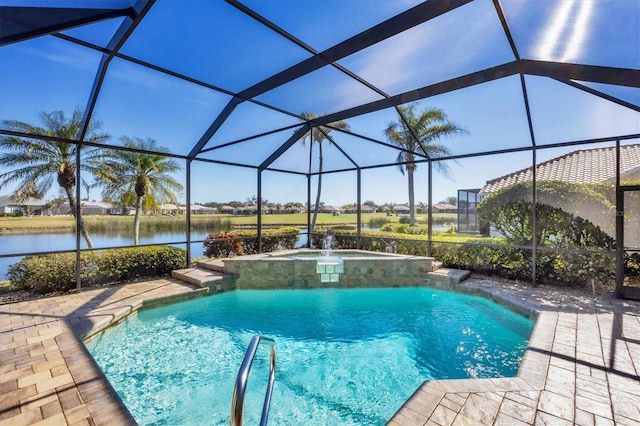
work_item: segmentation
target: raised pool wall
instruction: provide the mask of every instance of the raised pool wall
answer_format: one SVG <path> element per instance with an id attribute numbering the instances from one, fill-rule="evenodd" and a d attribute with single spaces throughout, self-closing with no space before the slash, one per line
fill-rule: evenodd
<path id="1" fill-rule="evenodd" d="M 322 282 L 317 271 L 317 258 L 305 257 L 311 254 L 320 254 L 321 250 L 292 250 L 287 251 L 230 258 L 224 260 L 225 272 L 234 275 L 235 289 L 301 289 L 335 287 L 356 288 L 363 287 L 395 287 L 414 286 L 424 283 L 428 273 L 432 271 L 434 258 L 413 256 L 352 250 L 334 250 L 333 255 L 339 256 L 344 253 L 344 272 L 340 274 L 338 282 Z"/>

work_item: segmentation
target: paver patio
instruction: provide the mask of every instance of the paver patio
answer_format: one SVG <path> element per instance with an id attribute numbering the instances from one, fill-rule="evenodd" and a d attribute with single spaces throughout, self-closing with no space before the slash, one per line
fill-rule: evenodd
<path id="1" fill-rule="evenodd" d="M 537 314 L 537 322 L 517 378 L 448 380 L 425 382 L 390 421 L 389 425 L 527 424 L 640 425 L 640 303 L 591 297 L 547 288 L 529 288 L 523 284 L 499 283 L 470 279 L 459 287 L 466 291 L 481 292 L 526 314 Z M 201 296 L 207 291 L 172 279 L 161 279 L 0 306 L 0 425 L 114 425 L 135 423 L 83 345 L 81 340 L 135 313 L 144 304 L 152 304 Z"/>

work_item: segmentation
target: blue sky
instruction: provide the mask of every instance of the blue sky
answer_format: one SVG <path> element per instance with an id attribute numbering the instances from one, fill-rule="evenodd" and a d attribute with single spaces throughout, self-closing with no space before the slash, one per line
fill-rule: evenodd
<path id="1" fill-rule="evenodd" d="M 309 57 L 310 53 L 275 34 L 224 2 L 197 0 L 186 2 L 158 1 L 120 52 L 232 91 L 239 91 Z M 339 63 L 391 95 L 514 60 L 490 0 L 479 0 L 343 59 Z M 501 1 L 522 58 L 640 68 L 640 4 L 632 1 L 547 1 L 525 8 L 522 0 Z M 117 146 L 121 135 L 151 137 L 177 154 L 187 154 L 229 100 L 229 95 L 185 82 L 116 57 L 109 67 L 94 113 Z M 72 110 L 85 107 L 101 55 L 51 35 L 0 48 L 0 118 L 36 122 L 39 111 Z M 531 145 L 519 76 L 514 76 L 419 101 L 418 109 L 437 107 L 443 109 L 451 119 L 467 130 L 466 134 L 442 140 L 452 154 L 465 154 Z M 568 141 L 640 133 L 639 113 L 545 77 L 525 76 L 537 146 Z M 251 0 L 244 3 L 319 51 L 413 6 L 416 2 L 374 0 L 307 2 L 284 0 L 273 2 Z M 304 112 L 331 113 L 382 97 L 332 67 L 325 67 L 257 97 L 259 101 L 296 113 Z M 531 165 L 531 152 L 449 161 L 450 178 L 434 174 L 433 202 L 456 195 L 457 189 L 479 188 L 488 180 Z M 193 162 L 192 202 L 243 200 L 257 194 L 256 170 Z M 297 118 L 247 102 L 241 104 L 206 146 L 213 147 L 247 136 L 300 123 Z M 362 201 L 403 203 L 408 200 L 406 178 L 394 167 L 363 171 Z M 201 157 L 225 161 L 241 161 L 255 166 L 292 134 L 292 128 L 242 144 L 211 151 Z M 306 201 L 306 177 L 265 171 L 263 178 L 263 197 L 273 202 Z M 336 143 L 361 166 L 394 161 L 395 151 L 333 131 Z M 323 179 L 323 202 L 340 205 L 357 201 L 356 172 L 328 174 Z M 353 132 L 384 142 L 383 129 L 397 118 L 392 108 L 346 120 Z M 122 20 L 115 19 L 67 31 L 69 35 L 104 46 Z M 273 167 L 304 172 L 308 169 L 309 147 L 298 144 L 273 163 Z M 640 89 L 588 83 L 591 87 L 640 105 Z M 325 171 L 349 167 L 350 163 L 335 147 L 325 146 Z M 427 202 L 427 166 L 419 165 L 416 175 L 416 201 Z M 579 148 L 538 150 L 539 162 Z M 331 22 L 333 31 L 319 30 L 324 22 Z M 99 191 L 93 190 L 89 198 L 99 200 Z M 0 6 L 16 3 L 0 0 Z M 79 3 L 59 0 L 61 5 Z M 13 189 L 1 188 L 0 195 Z"/>

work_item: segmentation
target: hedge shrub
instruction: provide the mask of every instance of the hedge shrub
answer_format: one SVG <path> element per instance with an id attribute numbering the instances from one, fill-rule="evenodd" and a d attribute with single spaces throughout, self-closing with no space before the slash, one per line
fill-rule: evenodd
<path id="1" fill-rule="evenodd" d="M 219 232 L 209 234 L 203 244 L 204 250 L 204 255 L 208 257 L 231 257 L 244 254 L 242 243 L 237 234 L 232 232 Z"/>
<path id="2" fill-rule="evenodd" d="M 258 247 L 257 230 L 243 230 L 232 233 L 223 233 L 209 234 L 208 238 L 204 243 L 204 255 L 208 257 L 230 257 L 245 254 L 254 254 L 258 253 Z M 286 227 L 277 229 L 263 229 L 262 234 L 262 252 L 269 252 L 287 249 L 293 249 L 298 238 L 300 230 L 295 227 Z"/>
<path id="3" fill-rule="evenodd" d="M 428 233 L 428 229 L 427 225 L 413 225 L 413 226 L 408 223 L 389 223 L 381 227 L 380 232 L 390 232 L 395 233 L 415 235 L 426 234 Z"/>
<path id="4" fill-rule="evenodd" d="M 82 253 L 80 266 L 82 283 L 85 286 L 125 281 L 141 277 L 154 277 L 168 275 L 172 270 L 186 267 L 186 251 L 178 248 L 167 246 L 154 246 L 98 251 Z M 7 274 L 10 281 L 18 288 L 36 293 L 45 293 L 70 290 L 76 288 L 75 265 L 76 253 L 55 254 L 25 257 L 19 262 L 10 266 Z"/>
<path id="5" fill-rule="evenodd" d="M 443 263 L 447 267 L 469 270 L 486 275 L 526 281 L 531 281 L 532 261 L 531 249 L 505 244 L 504 240 L 496 238 L 482 238 L 440 235 L 437 241 L 431 241 L 432 256 Z M 536 282 L 553 285 L 590 286 L 592 278 L 609 288 L 613 287 L 615 275 L 615 256 L 613 252 L 597 248 L 574 250 L 568 248 L 558 249 L 540 248 L 536 254 Z M 364 250 L 383 252 L 390 246 L 399 254 L 426 256 L 428 252 L 429 242 L 426 235 L 409 235 L 370 231 L 362 231 L 359 247 Z M 334 249 L 354 249 L 358 248 L 356 232 L 352 230 L 342 230 L 334 235 Z M 629 257 L 625 263 L 625 269 L 630 276 L 636 271 L 638 258 Z M 314 233 L 311 240 L 314 247 L 320 247 L 324 234 Z"/>

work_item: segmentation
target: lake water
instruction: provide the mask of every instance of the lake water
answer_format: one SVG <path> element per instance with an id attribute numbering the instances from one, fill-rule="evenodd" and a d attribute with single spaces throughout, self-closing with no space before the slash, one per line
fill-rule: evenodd
<path id="1" fill-rule="evenodd" d="M 76 246 L 75 234 L 21 234 L 0 236 L 0 254 L 21 253 L 63 250 L 74 250 Z M 111 232 L 107 234 L 90 233 L 95 248 L 104 248 L 124 246 L 133 244 L 133 239 L 130 232 Z M 153 235 L 141 235 L 139 244 L 156 244 L 180 242 L 186 240 L 186 232 L 160 232 Z M 5 279 L 8 266 L 19 261 L 21 257 L 12 257 L 10 258 L 0 258 L 0 279 Z M 203 252 L 203 243 L 191 243 L 191 257 L 201 257 Z M 207 235 L 202 232 L 193 232 L 191 236 L 192 241 L 203 240 Z M 81 237 L 81 248 L 87 248 L 86 242 Z M 186 244 L 175 244 L 176 247 L 186 249 Z"/>
<path id="2" fill-rule="evenodd" d="M 4 235 L 0 236 L 0 255 L 15 253 L 24 253 L 75 249 L 76 241 L 75 234 L 48 234 L 26 234 Z M 118 232 L 111 232 L 105 233 L 90 233 L 95 248 L 105 248 L 125 246 L 133 244 L 132 232 L 128 231 Z M 186 232 L 157 232 L 152 235 L 141 231 L 139 244 L 167 244 L 186 240 Z M 20 261 L 22 257 L 13 257 L 9 258 L 0 258 L 0 279 L 5 279 L 7 270 L 10 265 Z M 201 242 L 191 244 L 191 257 L 199 257 L 203 255 L 203 246 Z M 206 233 L 200 231 L 191 233 L 191 241 L 204 240 Z M 307 241 L 306 233 L 301 233 L 296 244 L 297 247 L 306 245 Z M 86 242 L 81 237 L 81 248 L 87 248 Z M 445 225 L 441 228 L 437 224 L 433 230 L 446 230 Z M 172 244 L 177 247 L 186 249 L 186 244 Z M 379 228 L 372 228 L 364 226 L 362 230 L 379 230 Z"/>

